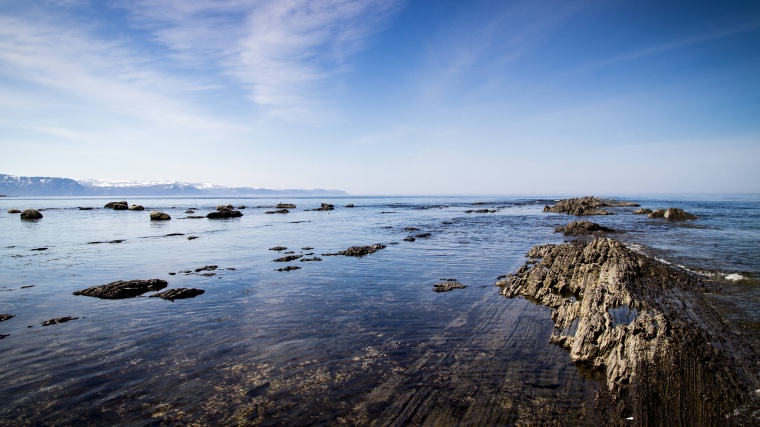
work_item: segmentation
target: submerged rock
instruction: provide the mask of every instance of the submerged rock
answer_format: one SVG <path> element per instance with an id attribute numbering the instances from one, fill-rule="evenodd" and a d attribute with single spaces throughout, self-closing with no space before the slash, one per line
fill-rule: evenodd
<path id="1" fill-rule="evenodd" d="M 273 260 L 273 262 L 290 262 L 298 259 L 302 257 L 304 255 L 290 255 L 283 257 Z"/>
<path id="2" fill-rule="evenodd" d="M 236 210 L 223 209 L 218 211 L 209 213 L 205 216 L 210 219 L 222 219 L 242 217 L 243 215 L 242 213 Z"/>
<path id="3" fill-rule="evenodd" d="M 287 203 L 278 203 L 275 207 L 278 209 L 295 209 L 296 207 L 296 205 L 295 204 Z"/>
<path id="4" fill-rule="evenodd" d="M 159 279 L 150 279 L 148 280 L 117 281 L 104 285 L 96 286 L 74 292 L 74 295 L 79 295 L 95 297 L 103 299 L 123 299 L 138 296 L 150 291 L 158 291 L 165 288 L 168 284 L 166 281 Z"/>
<path id="5" fill-rule="evenodd" d="M 602 199 L 591 196 L 585 196 L 587 197 L 564 199 L 559 201 L 553 206 L 545 206 L 543 212 L 549 212 L 564 213 L 577 216 L 598 215 L 612 215 L 612 213 L 600 208 L 605 207 L 620 207 L 627 206 L 636 207 L 640 205 L 630 202 L 618 201 L 610 199 Z"/>
<path id="6" fill-rule="evenodd" d="M 10 214 L 20 214 L 21 212 L 20 210 L 16 209 L 9 209 L 7 212 Z"/>
<path id="7" fill-rule="evenodd" d="M 282 251 L 287 250 L 287 247 L 281 246 L 274 246 L 276 247 L 269 248 L 269 250 L 276 251 Z"/>
<path id="8" fill-rule="evenodd" d="M 22 212 L 21 211 L 20 218 L 23 220 L 37 220 L 43 218 L 43 216 L 39 211 L 32 209 L 27 209 Z"/>
<path id="9" fill-rule="evenodd" d="M 555 232 L 562 232 L 565 236 L 600 235 L 607 233 L 615 233 L 615 230 L 612 229 L 587 220 L 582 220 L 578 221 L 574 221 L 563 227 L 559 227 L 555 229 Z"/>
<path id="10" fill-rule="evenodd" d="M 577 241 L 565 244 L 536 246 L 529 251 L 530 260 L 505 280 L 497 282 L 505 296 L 512 298 L 520 295 L 553 309 L 552 318 L 555 325 L 551 341 L 568 349 L 572 361 L 605 374 L 608 397 L 615 408 L 611 425 L 617 425 L 627 418 L 635 421 L 636 425 L 667 425 L 675 420 L 681 425 L 734 425 L 737 408 L 745 407 L 747 415 L 760 408 L 760 403 L 754 396 L 755 382 L 746 362 L 742 358 L 751 357 L 743 345 L 730 341 L 734 336 L 711 307 L 703 293 L 713 288 L 700 277 L 630 250 L 613 239 L 598 238 L 590 242 Z"/>
<path id="11" fill-rule="evenodd" d="M 636 210 L 632 213 L 637 214 L 647 214 L 647 215 L 653 212 L 651 209 L 643 208 L 641 208 Z"/>
<path id="12" fill-rule="evenodd" d="M 0 322 L 3 321 L 8 320 L 16 316 L 12 314 L 0 314 Z"/>
<path id="13" fill-rule="evenodd" d="M 321 207 L 319 208 L 312 209 L 310 210 L 317 211 L 325 211 L 334 210 L 334 205 L 326 203 L 321 203 Z"/>
<path id="14" fill-rule="evenodd" d="M 150 219 L 153 220 L 170 220 L 171 216 L 163 212 L 157 211 L 154 211 L 150 212 Z"/>
<path id="15" fill-rule="evenodd" d="M 286 214 L 290 212 L 288 209 L 277 209 L 279 210 L 269 211 L 264 212 L 267 214 Z"/>
<path id="16" fill-rule="evenodd" d="M 193 288 L 178 288 L 174 289 L 171 289 L 158 293 L 149 296 L 161 298 L 165 300 L 169 300 L 193 298 L 206 292 L 205 290 Z"/>
<path id="17" fill-rule="evenodd" d="M 65 323 L 69 321 L 78 319 L 78 317 L 71 317 L 67 316 L 65 317 L 55 318 L 42 322 L 41 326 L 46 326 L 58 324 Z"/>
<path id="18" fill-rule="evenodd" d="M 299 269 L 302 267 L 292 265 L 288 265 L 288 266 L 281 268 L 276 269 L 276 271 L 281 271 L 279 272 L 286 271 L 290 271 Z"/>
<path id="19" fill-rule="evenodd" d="M 448 292 L 454 289 L 463 289 L 468 287 L 463 284 L 456 281 L 447 281 L 439 283 L 433 285 L 433 290 L 436 292 Z"/>
<path id="20" fill-rule="evenodd" d="M 339 255 L 359 257 L 376 252 L 379 250 L 384 249 L 386 245 L 379 243 L 368 246 L 353 246 L 343 251 L 337 252 L 338 253 L 322 254 L 325 256 L 332 256 Z"/>

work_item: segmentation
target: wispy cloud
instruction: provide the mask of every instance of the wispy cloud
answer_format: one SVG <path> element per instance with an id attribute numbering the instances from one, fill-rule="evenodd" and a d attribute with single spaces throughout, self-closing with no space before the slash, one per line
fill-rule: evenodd
<path id="1" fill-rule="evenodd" d="M 204 0 L 191 2 L 176 0 L 157 2 L 146 0 L 134 0 L 123 3 L 136 22 L 152 32 L 156 42 L 169 48 L 173 57 L 189 65 L 217 68 L 219 72 L 245 88 L 250 99 L 267 110 L 271 116 L 295 120 L 308 119 L 325 112 L 328 106 L 324 101 L 330 95 L 335 79 L 346 69 L 346 60 L 363 47 L 368 37 L 381 29 L 388 20 L 401 6 L 400 0 L 282 0 L 276 1 L 236 0 L 218 1 Z"/>

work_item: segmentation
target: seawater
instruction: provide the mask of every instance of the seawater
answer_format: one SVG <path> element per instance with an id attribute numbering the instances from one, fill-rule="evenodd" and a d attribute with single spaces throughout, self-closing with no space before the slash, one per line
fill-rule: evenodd
<path id="1" fill-rule="evenodd" d="M 554 229 L 578 218 L 541 212 L 555 197 L 475 197 L 222 198 L 134 198 L 127 201 L 145 206 L 147 211 L 115 211 L 101 208 L 110 199 L 0 198 L 0 312 L 16 316 L 0 323 L 0 386 L 0 419 L 4 425 L 90 425 L 243 424 L 276 425 L 401 424 L 473 425 L 535 423 L 559 420 L 564 426 L 592 422 L 593 396 L 603 383 L 580 373 L 565 351 L 549 343 L 551 310 L 520 299 L 503 299 L 494 284 L 500 275 L 516 271 L 533 245 L 565 241 Z M 743 322 L 757 322 L 760 303 L 756 286 L 760 265 L 760 197 L 753 196 L 624 197 L 650 208 L 679 207 L 700 217 L 697 221 L 674 223 L 632 214 L 634 208 L 613 208 L 614 215 L 587 218 L 623 232 L 612 237 L 668 262 L 722 277 L 736 272 L 746 278 L 723 302 L 739 307 L 730 314 Z M 206 293 L 192 299 L 170 301 L 143 297 L 108 301 L 73 295 L 74 291 L 119 280 L 166 279 L 170 287 L 202 288 Z M 189 219 L 185 211 L 193 208 L 201 216 L 225 204 L 246 205 L 241 218 L 225 220 Z M 363 257 L 323 256 L 355 246 L 382 243 L 388 247 Z M 276 245 L 323 261 L 278 263 Z M 21 221 L 7 209 L 42 209 L 43 220 Z M 469 287 L 435 294 L 433 284 L 453 278 Z M 298 205 L 287 214 L 265 214 L 281 201 Z M 170 213 L 172 221 L 149 221 L 150 209 Z M 41 327 L 43 321 L 66 316 L 78 318 L 66 323 Z M 310 211 L 324 202 L 335 204 L 333 211 Z M 409 242 L 403 238 L 429 232 L 431 237 Z M 286 264 L 302 267 L 293 271 L 275 271 Z M 215 271 L 194 271 L 207 265 L 219 266 Z M 480 209 L 497 210 L 489 213 L 466 212 Z"/>

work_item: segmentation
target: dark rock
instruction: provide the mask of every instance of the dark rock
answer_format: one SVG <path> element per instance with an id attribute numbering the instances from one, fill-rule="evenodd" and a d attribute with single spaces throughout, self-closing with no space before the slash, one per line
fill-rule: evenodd
<path id="1" fill-rule="evenodd" d="M 664 218 L 665 210 L 661 209 L 657 209 L 647 215 L 650 218 Z"/>
<path id="2" fill-rule="evenodd" d="M 314 211 L 325 211 L 334 210 L 334 205 L 326 203 L 321 203 L 321 207 L 320 208 L 312 209 Z"/>
<path id="3" fill-rule="evenodd" d="M 14 317 L 16 315 L 8 314 L 0 314 L 0 322 L 3 321 L 8 320 Z"/>
<path id="4" fill-rule="evenodd" d="M 242 213 L 236 210 L 223 209 L 215 212 L 211 212 L 206 215 L 207 218 L 212 219 L 226 219 L 231 218 L 242 217 L 243 215 Z"/>
<path id="5" fill-rule="evenodd" d="M 276 269 L 276 271 L 290 271 L 299 269 L 302 268 L 298 266 L 288 265 L 288 266 L 281 268 Z"/>
<path id="6" fill-rule="evenodd" d="M 127 201 L 118 201 L 114 202 L 110 202 L 108 203 L 103 207 L 106 209 L 115 209 L 116 204 L 117 205 L 121 205 L 128 206 L 128 205 Z"/>
<path id="7" fill-rule="evenodd" d="M 414 236 L 416 238 L 429 238 L 431 237 L 431 233 L 422 233 Z"/>
<path id="8" fill-rule="evenodd" d="M 606 233 L 613 233 L 616 231 L 614 230 L 586 220 L 582 220 L 578 221 L 574 221 L 563 227 L 559 227 L 555 229 L 555 232 L 561 232 L 566 236 L 598 235 L 602 235 Z"/>
<path id="9" fill-rule="evenodd" d="M 138 205 L 134 204 L 129 208 L 129 210 L 136 211 L 142 211 L 146 209 L 141 205 Z"/>
<path id="10" fill-rule="evenodd" d="M 412 242 L 416 241 L 416 238 L 412 236 L 408 236 L 403 239 L 405 241 Z"/>
<path id="11" fill-rule="evenodd" d="M 189 236 L 188 235 L 187 240 L 194 240 L 200 238 L 197 236 Z"/>
<path id="12" fill-rule="evenodd" d="M 339 255 L 359 257 L 376 252 L 386 247 L 384 244 L 378 243 L 368 246 L 353 246 L 345 250 L 336 253 L 328 254 L 322 254 L 325 256 L 332 256 Z"/>
<path id="13" fill-rule="evenodd" d="M 494 213 L 498 211 L 494 209 L 493 209 L 480 209 L 473 211 L 476 213 Z"/>
<path id="14" fill-rule="evenodd" d="M 236 207 L 238 208 L 236 209 L 242 210 L 246 209 L 246 206 L 244 205 L 240 205 Z"/>
<path id="15" fill-rule="evenodd" d="M 150 279 L 148 280 L 116 281 L 105 285 L 96 286 L 74 292 L 74 295 L 79 295 L 95 297 L 103 299 L 120 299 L 138 296 L 150 291 L 158 291 L 165 288 L 168 284 L 166 281 L 159 279 Z"/>
<path id="16" fill-rule="evenodd" d="M 545 206 L 543 212 L 549 212 L 564 213 L 578 216 L 597 215 L 611 215 L 612 213 L 599 208 L 606 207 L 640 206 L 638 204 L 630 202 L 626 202 L 609 199 L 601 199 L 590 196 L 560 200 L 553 207 Z"/>
<path id="17" fill-rule="evenodd" d="M 322 259 L 318 257 L 314 257 L 310 258 L 303 258 L 299 260 L 302 262 L 309 262 L 322 261 Z"/>
<path id="18" fill-rule="evenodd" d="M 187 214 L 194 214 L 195 212 L 195 210 L 191 209 L 188 210 L 184 212 Z"/>
<path id="19" fill-rule="evenodd" d="M 10 214 L 20 214 L 21 212 L 20 210 L 16 209 L 9 209 L 7 212 Z"/>
<path id="20" fill-rule="evenodd" d="M 448 292 L 454 289 L 462 289 L 467 288 L 467 286 L 455 281 L 447 281 L 439 283 L 433 285 L 433 290 L 436 292 Z"/>
<path id="21" fill-rule="evenodd" d="M 649 214 L 653 212 L 651 209 L 643 208 L 639 209 L 638 209 L 633 212 L 635 214 Z"/>
<path id="22" fill-rule="evenodd" d="M 126 204 L 114 204 L 112 208 L 114 210 L 129 210 L 129 206 Z"/>
<path id="23" fill-rule="evenodd" d="M 663 215 L 666 220 L 675 221 L 695 220 L 699 218 L 692 214 L 686 212 L 681 209 L 677 208 L 668 208 Z"/>
<path id="24" fill-rule="evenodd" d="M 288 262 L 293 261 L 302 257 L 302 255 L 290 255 L 283 257 L 273 260 L 273 262 Z"/>
<path id="25" fill-rule="evenodd" d="M 348 204 L 344 206 L 347 208 L 353 208 L 355 207 L 354 204 Z"/>
<path id="26" fill-rule="evenodd" d="M 184 236 L 184 233 L 170 233 L 163 236 L 164 237 L 169 237 Z"/>
<path id="27" fill-rule="evenodd" d="M 9 334 L 0 334 L 0 339 L 3 339 L 11 335 Z M 5 197 L 4 195 L 3 197 Z"/>
<path id="28" fill-rule="evenodd" d="M 472 213 L 475 211 L 471 209 L 468 210 L 466 210 L 463 212 L 470 214 L 468 213 Z"/>
<path id="29" fill-rule="evenodd" d="M 204 216 L 198 216 L 190 215 L 185 218 L 187 219 L 200 219 L 207 218 Z"/>
<path id="30" fill-rule="evenodd" d="M 296 205 L 295 204 L 285 203 L 278 203 L 276 206 L 277 209 L 295 209 L 296 207 Z"/>
<path id="31" fill-rule="evenodd" d="M 202 289 L 188 288 L 177 288 L 175 289 L 170 289 L 163 292 L 157 293 L 149 296 L 152 297 L 156 297 L 161 298 L 165 300 L 169 300 L 193 298 L 206 292 Z"/>
<path id="32" fill-rule="evenodd" d="M 91 207 L 79 207 L 78 209 L 81 211 L 86 211 L 93 210 L 93 208 Z"/>
<path id="33" fill-rule="evenodd" d="M 46 247 L 39 247 L 41 248 L 35 248 L 29 250 L 31 251 L 44 251 L 49 249 Z"/>
<path id="34" fill-rule="evenodd" d="M 294 251 L 285 251 L 287 252 L 283 252 L 283 254 L 293 254 L 296 252 Z"/>
<path id="35" fill-rule="evenodd" d="M 230 204 L 226 205 L 223 205 L 217 206 L 216 210 L 218 211 L 227 210 L 233 210 L 233 206 Z"/>
<path id="36" fill-rule="evenodd" d="M 68 317 L 63 317 L 51 319 L 46 321 L 42 322 L 42 326 L 46 326 L 64 323 L 69 321 L 78 319 L 78 317 L 70 317 L 66 316 Z"/>
<path id="37" fill-rule="evenodd" d="M 404 231 L 419 231 L 419 229 L 415 227 L 408 227 L 404 228 Z"/>
<path id="38" fill-rule="evenodd" d="M 279 210 L 269 211 L 264 212 L 267 214 L 286 214 L 290 212 L 288 209 L 277 209 Z"/>
<path id="39" fill-rule="evenodd" d="M 171 219 L 170 215 L 167 214 L 163 212 L 156 211 L 152 211 L 151 213 L 150 211 L 150 219 L 153 220 L 169 220 Z"/>
<path id="40" fill-rule="evenodd" d="M 116 244 L 121 243 L 125 241 L 124 239 L 116 239 L 118 240 L 106 241 L 98 241 L 88 242 L 88 244 Z"/>
<path id="41" fill-rule="evenodd" d="M 307 251 L 315 249 L 312 247 L 308 247 L 308 246 L 306 247 L 302 247 L 301 250 Z"/>
<path id="42" fill-rule="evenodd" d="M 749 419 L 760 406 L 755 396 L 756 378 L 749 370 L 757 358 L 717 314 L 703 293 L 716 287 L 702 277 L 668 265 L 628 249 L 613 239 L 599 238 L 590 242 L 576 241 L 560 245 L 538 245 L 529 251 L 530 260 L 505 280 L 498 282 L 504 296 L 511 298 L 520 295 L 553 309 L 552 318 L 555 325 L 550 341 L 568 349 L 572 360 L 590 370 L 605 374 L 606 388 L 616 419 L 610 420 L 610 425 L 624 425 L 628 416 L 639 425 L 668 425 L 675 419 L 678 425 L 718 426 L 723 425 L 753 425 L 753 421 L 737 422 L 743 412 Z"/>
<path id="43" fill-rule="evenodd" d="M 287 249 L 287 247 L 281 246 L 276 246 L 271 248 L 268 250 L 277 251 L 283 251 Z"/>
<path id="44" fill-rule="evenodd" d="M 197 273 L 203 271 L 213 271 L 218 269 L 218 266 L 216 265 L 208 265 L 201 268 L 198 268 L 194 270 Z"/>
<path id="45" fill-rule="evenodd" d="M 23 220 L 37 220 L 43 218 L 43 216 L 39 211 L 32 209 L 27 209 L 22 212 L 21 211 L 20 218 Z"/>

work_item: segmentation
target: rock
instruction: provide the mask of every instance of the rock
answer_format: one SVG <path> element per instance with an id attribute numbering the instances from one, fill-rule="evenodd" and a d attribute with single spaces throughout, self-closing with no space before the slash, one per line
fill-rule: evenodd
<path id="1" fill-rule="evenodd" d="M 269 250 L 276 251 L 282 251 L 287 250 L 287 247 L 281 246 L 274 246 L 276 247 L 269 248 Z"/>
<path id="2" fill-rule="evenodd" d="M 422 233 L 414 236 L 416 238 L 429 238 L 431 237 L 431 233 Z"/>
<path id="3" fill-rule="evenodd" d="M 44 251 L 49 249 L 46 247 L 39 247 L 41 248 L 35 248 L 29 250 L 31 251 Z"/>
<path id="4" fill-rule="evenodd" d="M 302 262 L 315 262 L 322 261 L 322 259 L 318 257 L 314 257 L 310 258 L 303 258 L 299 260 Z"/>
<path id="5" fill-rule="evenodd" d="M 21 211 L 20 218 L 23 220 L 37 220 L 43 218 L 43 216 L 39 211 L 32 209 L 27 209 L 22 212 Z"/>
<path id="6" fill-rule="evenodd" d="M 307 247 L 302 247 L 301 250 L 307 251 L 315 249 L 313 247 L 305 246 Z"/>
<path id="7" fill-rule="evenodd" d="M 498 211 L 494 209 L 477 209 L 479 210 L 474 210 L 475 213 L 494 213 Z"/>
<path id="8" fill-rule="evenodd" d="M 78 317 L 70 317 L 66 316 L 68 317 L 63 317 L 51 319 L 46 321 L 42 322 L 42 326 L 47 326 L 57 324 L 64 323 L 69 321 L 78 319 Z"/>
<path id="9" fill-rule="evenodd" d="M 419 231 L 419 228 L 413 227 L 408 227 L 404 228 L 404 231 Z"/>
<path id="10" fill-rule="evenodd" d="M 675 221 L 695 220 L 699 218 L 692 214 L 686 212 L 681 209 L 677 208 L 670 208 L 665 211 L 663 215 L 666 220 Z"/>
<path id="11" fill-rule="evenodd" d="M 146 209 L 141 205 L 138 205 L 134 204 L 129 208 L 129 210 L 136 211 L 142 211 Z"/>
<path id="12" fill-rule="evenodd" d="M 597 215 L 611 215 L 612 213 L 599 208 L 604 207 L 616 207 L 631 206 L 635 207 L 640 205 L 630 202 L 617 201 L 610 199 L 601 199 L 590 196 L 560 200 L 553 207 L 545 206 L 543 212 L 549 212 L 564 213 L 578 216 Z"/>
<path id="13" fill-rule="evenodd" d="M 189 236 L 188 235 L 187 240 L 194 240 L 200 238 L 197 236 Z"/>
<path id="14" fill-rule="evenodd" d="M 150 211 L 150 219 L 153 220 L 169 220 L 171 219 L 170 215 L 167 214 L 163 212 L 156 211 L 152 211 L 151 213 Z"/>
<path id="15" fill-rule="evenodd" d="M 325 211 L 334 210 L 334 205 L 326 203 L 321 203 L 321 207 L 320 208 L 312 209 L 314 211 Z"/>
<path id="16" fill-rule="evenodd" d="M 354 204 L 348 204 L 344 206 L 347 208 L 353 208 L 355 207 Z"/>
<path id="17" fill-rule="evenodd" d="M 116 204 L 113 206 L 113 210 L 127 210 L 129 209 L 128 205 L 124 204 Z"/>
<path id="18" fill-rule="evenodd" d="M 288 209 L 277 209 L 279 210 L 269 211 L 264 212 L 267 214 L 286 214 L 290 212 Z"/>
<path id="19" fill-rule="evenodd" d="M 16 209 L 9 209 L 7 212 L 10 214 L 20 214 L 21 212 L 20 210 Z"/>
<path id="20" fill-rule="evenodd" d="M 0 322 L 3 321 L 8 320 L 14 317 L 15 317 L 15 315 L 9 314 L 0 314 Z"/>
<path id="21" fill-rule="evenodd" d="M 661 209 L 658 209 L 653 211 L 647 215 L 650 218 L 664 218 L 665 210 Z"/>
<path id="22" fill-rule="evenodd" d="M 677 419 L 679 425 L 724 425 L 735 409 L 747 404 L 758 405 L 752 396 L 757 387 L 748 366 L 756 362 L 742 359 L 746 357 L 754 359 L 744 343 L 732 341 L 736 336 L 715 312 L 703 292 L 713 290 L 714 285 L 695 275 L 630 250 L 616 240 L 599 238 L 589 242 L 576 241 L 560 245 L 543 245 L 532 248 L 528 254 L 530 260 L 505 280 L 497 282 L 504 296 L 511 298 L 520 295 L 553 309 L 551 317 L 555 325 L 550 341 L 567 349 L 573 361 L 605 375 L 608 395 L 619 419 L 610 421 L 610 425 L 622 425 L 629 416 L 640 425 L 666 425 Z"/>
<path id="23" fill-rule="evenodd" d="M 285 203 L 278 203 L 276 206 L 277 209 L 295 209 L 296 207 L 296 205 L 295 204 Z"/>
<path id="24" fill-rule="evenodd" d="M 293 261 L 302 257 L 302 255 L 290 255 L 283 257 L 273 260 L 273 262 L 288 262 Z"/>
<path id="25" fill-rule="evenodd" d="M 195 210 L 191 209 L 187 210 L 184 212 L 187 214 L 192 214 L 196 213 Z"/>
<path id="26" fill-rule="evenodd" d="M 217 206 L 216 210 L 218 211 L 227 210 L 233 210 L 233 206 L 230 204 L 226 205 L 223 205 Z"/>
<path id="27" fill-rule="evenodd" d="M 243 215 L 242 213 L 236 210 L 223 209 L 218 211 L 209 213 L 205 216 L 210 219 L 224 219 L 242 217 Z"/>
<path id="28" fill-rule="evenodd" d="M 285 267 L 276 269 L 276 271 L 290 271 L 299 269 L 302 267 L 290 265 Z"/>
<path id="29" fill-rule="evenodd" d="M 190 215 L 185 218 L 187 219 L 202 219 L 207 217 L 200 215 L 199 215 Z"/>
<path id="30" fill-rule="evenodd" d="M 115 206 L 117 205 L 121 205 L 128 206 L 128 205 L 127 201 L 118 201 L 114 202 L 110 202 L 108 203 L 103 207 L 106 209 L 116 209 Z"/>
<path id="31" fill-rule="evenodd" d="M 193 298 L 206 292 L 202 289 L 188 288 L 177 288 L 175 289 L 170 289 L 163 292 L 157 293 L 149 296 L 152 297 L 156 297 L 161 298 L 165 300 L 169 300 L 173 301 L 176 299 L 182 299 Z"/>
<path id="32" fill-rule="evenodd" d="M 95 297 L 103 299 L 120 299 L 138 296 L 150 291 L 158 291 L 165 288 L 168 284 L 166 281 L 159 279 L 150 279 L 148 280 L 117 281 L 104 285 L 96 286 L 74 292 L 74 295 L 79 295 Z"/>
<path id="33" fill-rule="evenodd" d="M 563 227 L 559 227 L 555 229 L 555 232 L 562 232 L 565 236 L 600 235 L 607 233 L 615 233 L 615 230 L 586 220 L 581 220 L 579 221 L 574 221 Z"/>
<path id="34" fill-rule="evenodd" d="M 416 238 L 412 236 L 408 236 L 403 239 L 405 241 L 412 242 L 416 241 Z"/>
<path id="35" fill-rule="evenodd" d="M 244 205 L 241 205 L 237 206 L 238 211 L 239 210 L 243 210 L 246 209 L 246 206 Z"/>
<path id="36" fill-rule="evenodd" d="M 93 208 L 91 207 L 78 207 L 78 210 L 82 211 L 86 211 L 93 210 Z"/>
<path id="37" fill-rule="evenodd" d="M 638 209 L 633 212 L 635 214 L 649 214 L 653 212 L 651 209 L 643 208 L 639 209 Z"/>
<path id="38" fill-rule="evenodd" d="M 433 290 L 436 292 L 448 292 L 454 289 L 463 289 L 468 287 L 456 281 L 446 281 L 439 283 L 433 285 Z"/>
<path id="39" fill-rule="evenodd" d="M 204 271 L 214 271 L 218 269 L 218 265 L 208 265 L 201 268 L 198 268 L 194 270 L 197 273 Z"/>
<path id="40" fill-rule="evenodd" d="M 0 339 L 3 339 L 11 335 L 9 334 L 0 334 Z M 1 196 L 4 197 L 6 196 Z"/>
<path id="41" fill-rule="evenodd" d="M 322 254 L 325 256 L 332 256 L 339 255 L 359 257 L 369 254 L 373 253 L 386 247 L 384 244 L 379 243 L 368 246 L 353 246 L 343 251 L 337 253 L 327 254 Z"/>

